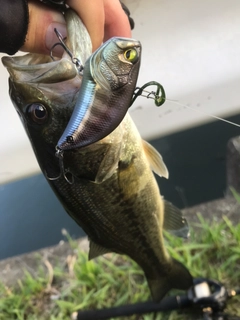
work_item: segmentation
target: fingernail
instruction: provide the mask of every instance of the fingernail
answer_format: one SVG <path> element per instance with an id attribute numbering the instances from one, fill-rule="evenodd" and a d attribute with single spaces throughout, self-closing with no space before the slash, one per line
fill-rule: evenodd
<path id="1" fill-rule="evenodd" d="M 56 28 L 63 38 L 65 38 L 67 35 L 66 25 L 60 23 L 54 22 L 50 24 L 47 30 L 46 37 L 46 45 L 47 49 L 51 51 L 53 45 L 59 42 L 59 40 L 54 30 Z M 56 46 L 53 51 L 53 54 L 59 56 L 63 53 L 63 48 L 60 46 Z"/>

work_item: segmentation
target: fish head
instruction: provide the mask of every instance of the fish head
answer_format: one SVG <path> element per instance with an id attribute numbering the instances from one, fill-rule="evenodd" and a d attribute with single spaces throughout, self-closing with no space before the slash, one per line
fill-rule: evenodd
<path id="1" fill-rule="evenodd" d="M 135 39 L 114 37 L 109 40 L 97 50 L 93 54 L 90 59 L 90 68 L 92 76 L 96 83 L 107 90 L 115 91 L 122 88 L 126 85 L 130 85 L 134 91 L 136 84 L 140 67 L 141 57 L 141 43 Z"/>
<path id="2" fill-rule="evenodd" d="M 10 75 L 9 82 L 9 91 L 11 99 L 27 133 L 41 168 L 45 168 L 46 161 L 49 161 L 49 156 L 55 164 L 55 146 L 70 118 L 74 107 L 82 80 L 82 76 L 73 62 L 70 56 L 64 51 L 62 58 L 53 61 L 50 55 L 28 54 L 23 56 L 11 57 L 3 57 L 2 62 L 7 69 Z M 72 53 L 73 57 L 79 59 L 83 64 L 88 59 L 92 52 L 91 44 L 91 40 L 85 27 L 75 12 L 69 9 L 65 14 L 68 35 L 66 45 Z"/>

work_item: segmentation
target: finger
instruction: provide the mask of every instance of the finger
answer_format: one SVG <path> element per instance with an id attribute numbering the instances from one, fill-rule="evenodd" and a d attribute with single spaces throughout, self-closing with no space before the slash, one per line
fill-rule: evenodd
<path id="1" fill-rule="evenodd" d="M 126 14 L 123 10 L 119 1 L 120 0 L 104 0 L 105 20 L 105 26 L 104 41 L 114 36 L 127 37 L 131 37 L 131 30 L 127 15 Z"/>
<path id="2" fill-rule="evenodd" d="M 93 51 L 94 51 L 102 44 L 104 36 L 104 7 L 103 0 L 66 0 L 67 4 L 73 9 L 75 10 L 83 22 L 86 27 L 88 31 L 92 41 Z"/>
<path id="3" fill-rule="evenodd" d="M 53 28 L 57 28 L 60 33 L 65 37 L 66 35 L 66 25 L 65 20 L 63 16 L 60 12 L 55 11 L 44 5 L 34 1 L 29 1 L 29 23 L 28 30 L 24 45 L 20 50 L 35 53 L 49 54 L 52 47 L 58 41 Z M 59 49 L 61 47 L 55 47 Z"/>

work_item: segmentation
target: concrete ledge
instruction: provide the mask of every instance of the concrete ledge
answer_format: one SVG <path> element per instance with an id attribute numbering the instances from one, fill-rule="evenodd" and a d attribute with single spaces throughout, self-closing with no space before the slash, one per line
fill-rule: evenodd
<path id="1" fill-rule="evenodd" d="M 45 263 L 46 260 L 54 265 L 57 263 L 65 268 L 66 264 L 66 260 L 68 256 L 74 254 L 74 249 L 72 249 L 69 243 L 61 241 L 58 245 L 46 248 L 36 251 L 14 257 L 6 259 L 0 261 L 0 282 L 1 282 L 8 286 L 11 286 L 16 284 L 18 280 L 22 279 L 24 277 L 25 271 L 29 272 L 34 277 L 41 266 L 47 270 Z M 78 246 L 84 251 L 88 252 L 89 243 L 87 237 L 77 240 Z"/>
<path id="2" fill-rule="evenodd" d="M 232 221 L 236 224 L 240 222 L 240 203 L 237 202 L 235 198 L 229 196 L 229 197 L 224 198 L 205 203 L 189 208 L 183 210 L 184 214 L 188 220 L 189 224 L 194 223 L 199 221 L 197 215 L 197 213 L 201 213 L 204 218 L 210 221 L 215 220 L 221 220 L 222 216 L 226 216 Z"/>
<path id="3" fill-rule="evenodd" d="M 25 270 L 34 276 L 41 265 L 45 269 L 46 267 L 44 262 L 47 260 L 54 265 L 57 263 L 65 267 L 66 265 L 66 259 L 68 255 L 72 255 L 74 251 L 68 243 L 63 242 L 56 246 L 46 248 L 41 250 L 0 261 L 0 281 L 9 286 L 16 284 L 18 280 L 23 278 Z M 190 225 L 199 221 L 196 213 L 201 213 L 204 218 L 210 221 L 215 220 L 221 220 L 222 216 L 226 216 L 235 223 L 239 223 L 240 213 L 240 205 L 233 197 L 226 197 L 228 198 L 221 199 L 206 203 L 190 208 L 184 210 L 184 213 Z M 78 245 L 82 250 L 87 251 L 89 246 L 87 238 L 78 239 Z"/>

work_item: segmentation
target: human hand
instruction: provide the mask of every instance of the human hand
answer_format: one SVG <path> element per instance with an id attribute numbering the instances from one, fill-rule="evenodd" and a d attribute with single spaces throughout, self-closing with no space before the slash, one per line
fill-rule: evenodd
<path id="1" fill-rule="evenodd" d="M 119 0 L 66 0 L 67 5 L 74 9 L 80 17 L 85 25 L 90 35 L 94 51 L 100 46 L 102 42 L 114 36 L 131 37 L 131 30 L 127 15 L 126 15 L 121 6 Z M 59 12 L 52 9 L 38 1 L 34 0 L 29 0 L 29 23 L 27 35 L 23 46 L 20 50 L 24 51 L 48 54 L 56 40 L 54 28 L 57 28 L 63 36 L 66 36 L 66 27 L 63 15 Z"/>

